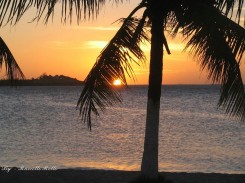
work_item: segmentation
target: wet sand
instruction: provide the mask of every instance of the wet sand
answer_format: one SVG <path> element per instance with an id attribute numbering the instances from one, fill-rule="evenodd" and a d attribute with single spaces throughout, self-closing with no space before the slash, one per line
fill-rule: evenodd
<path id="1" fill-rule="evenodd" d="M 6 171 L 0 171 L 0 182 L 3 183 L 127 183 L 131 181 L 136 179 L 140 174 L 140 172 L 126 171 L 99 170 L 89 170 L 67 169 L 52 171 L 34 171 L 12 170 L 7 173 Z M 227 174 L 205 173 L 181 173 L 161 172 L 160 174 L 166 177 L 167 179 L 172 180 L 173 183 L 245 183 L 245 174 Z"/>

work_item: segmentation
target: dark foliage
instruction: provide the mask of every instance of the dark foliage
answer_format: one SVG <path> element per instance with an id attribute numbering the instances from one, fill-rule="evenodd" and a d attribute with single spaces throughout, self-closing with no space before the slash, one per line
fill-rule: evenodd
<path id="1" fill-rule="evenodd" d="M 6 69 L 7 78 L 11 80 L 12 84 L 14 80 L 23 79 L 24 79 L 24 75 L 21 70 L 12 54 L 7 46 L 1 37 L 0 38 L 0 69 L 2 69 L 3 63 L 5 63 Z"/>
<path id="2" fill-rule="evenodd" d="M 121 101 L 120 95 L 115 87 L 113 87 L 113 81 L 116 79 L 120 79 L 123 85 L 127 85 L 124 70 L 132 78 L 134 78 L 133 72 L 131 64 L 134 63 L 138 64 L 145 59 L 143 52 L 140 47 L 140 43 L 148 40 L 147 34 L 145 34 L 145 29 L 140 29 L 140 31 L 136 31 L 139 25 L 140 27 L 143 22 L 135 18 L 128 18 L 124 20 L 123 25 L 115 36 L 101 53 L 98 58 L 96 63 L 85 80 L 84 88 L 82 93 L 79 99 L 78 104 L 83 121 L 87 123 L 89 128 L 91 129 L 91 112 L 98 116 L 99 114 L 97 108 L 98 107 L 103 111 L 107 105 L 112 105 L 114 102 Z"/>
<path id="3" fill-rule="evenodd" d="M 62 22 L 66 22 L 68 18 L 71 22 L 74 11 L 78 22 L 84 18 L 89 18 L 88 19 L 97 17 L 97 16 L 101 9 L 108 0 L 63 0 L 61 1 L 53 0 L 2 0 L 0 3 L 0 27 L 7 23 L 16 24 L 26 12 L 28 9 L 32 8 L 36 9 L 36 16 L 33 20 L 41 21 L 40 20 L 43 16 L 46 24 L 51 16 L 52 17 L 56 7 L 60 2 L 62 5 L 61 13 L 62 17 Z M 111 0 L 107 2 L 113 2 L 118 3 L 124 0 Z"/>
<path id="4" fill-rule="evenodd" d="M 223 15 L 215 8 L 206 4 L 200 3 L 196 3 L 195 6 L 191 6 L 187 9 L 182 9 L 182 14 L 177 14 L 178 23 L 175 28 L 176 29 L 182 28 L 182 33 L 187 41 L 186 50 L 189 48 L 190 50 L 199 61 L 202 70 L 208 70 L 208 78 L 214 83 L 221 84 L 221 94 L 219 102 L 219 106 L 224 106 L 228 114 L 235 116 L 243 120 L 245 119 L 245 97 L 243 83 L 240 71 L 240 64 L 245 48 L 245 29 L 235 23 L 224 15 Z M 175 29 L 174 34 L 177 33 Z"/>

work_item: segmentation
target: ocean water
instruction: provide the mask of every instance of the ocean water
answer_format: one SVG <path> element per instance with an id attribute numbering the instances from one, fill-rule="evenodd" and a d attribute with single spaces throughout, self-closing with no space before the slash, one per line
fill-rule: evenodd
<path id="1" fill-rule="evenodd" d="M 147 86 L 132 86 L 122 91 L 123 103 L 110 107 L 98 118 L 94 118 L 91 133 L 80 120 L 79 113 L 76 109 L 76 103 L 82 87 L 70 87 L 50 86 L 48 87 L 20 87 L 16 88 L 0 87 L 0 166 L 11 166 L 31 168 L 38 167 L 77 168 L 90 169 L 88 168 L 127 170 L 139 170 L 142 156 L 146 113 Z M 160 121 L 159 156 L 159 171 L 196 172 L 237 173 L 245 173 L 245 124 L 228 117 L 217 107 L 219 87 L 213 86 L 193 86 L 182 85 L 178 86 L 164 86 L 162 93 Z"/>

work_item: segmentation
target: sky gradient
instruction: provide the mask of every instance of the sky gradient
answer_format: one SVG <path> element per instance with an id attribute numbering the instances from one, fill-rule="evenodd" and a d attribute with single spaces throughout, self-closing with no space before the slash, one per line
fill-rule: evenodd
<path id="1" fill-rule="evenodd" d="M 61 74 L 82 80 L 84 80 L 86 76 L 94 64 L 98 55 L 103 48 L 113 36 L 121 25 L 117 23 L 111 24 L 120 18 L 126 17 L 140 1 L 137 0 L 117 5 L 110 4 L 103 8 L 96 20 L 90 21 L 84 21 L 77 25 L 75 18 L 71 25 L 68 21 L 66 24 L 61 23 L 61 14 L 58 6 L 53 21 L 51 19 L 46 26 L 42 21 L 38 22 L 29 23 L 35 15 L 35 11 L 29 10 L 28 12 L 16 26 L 6 26 L 2 28 L 0 35 L 4 40 L 12 52 L 19 65 L 27 78 L 37 77 L 44 73 L 52 75 Z M 169 46 L 172 53 L 171 55 L 164 54 L 164 61 L 163 84 L 206 84 L 210 83 L 206 78 L 206 72 L 201 72 L 197 61 L 187 52 L 182 52 L 184 45 L 180 36 L 173 40 L 169 39 Z M 128 84 L 147 84 L 149 71 L 149 45 L 143 48 L 147 57 L 147 62 L 140 67 L 135 65 L 134 69 L 136 77 L 136 82 L 128 78 Z M 242 63 L 244 65 L 244 57 Z"/>

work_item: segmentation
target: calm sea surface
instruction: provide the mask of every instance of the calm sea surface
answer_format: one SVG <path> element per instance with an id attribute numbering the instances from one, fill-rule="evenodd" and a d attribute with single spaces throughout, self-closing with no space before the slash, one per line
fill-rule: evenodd
<path id="1" fill-rule="evenodd" d="M 83 168 L 115 169 L 122 170 L 139 170 L 142 155 L 146 114 L 147 86 L 134 86 L 122 92 L 123 103 L 111 107 L 99 118 L 93 120 L 92 133 L 80 120 L 76 105 L 81 89 L 80 87 L 20 87 L 16 89 L 8 87 L 0 87 L 0 166 L 23 166 L 32 168 L 37 166 L 41 167 L 74 168 L 78 167 Z M 160 116 L 159 171 L 215 172 L 224 173 L 245 173 L 245 124 L 235 120 L 227 118 L 217 107 L 219 87 L 211 86 L 167 86 L 163 87 Z"/>

